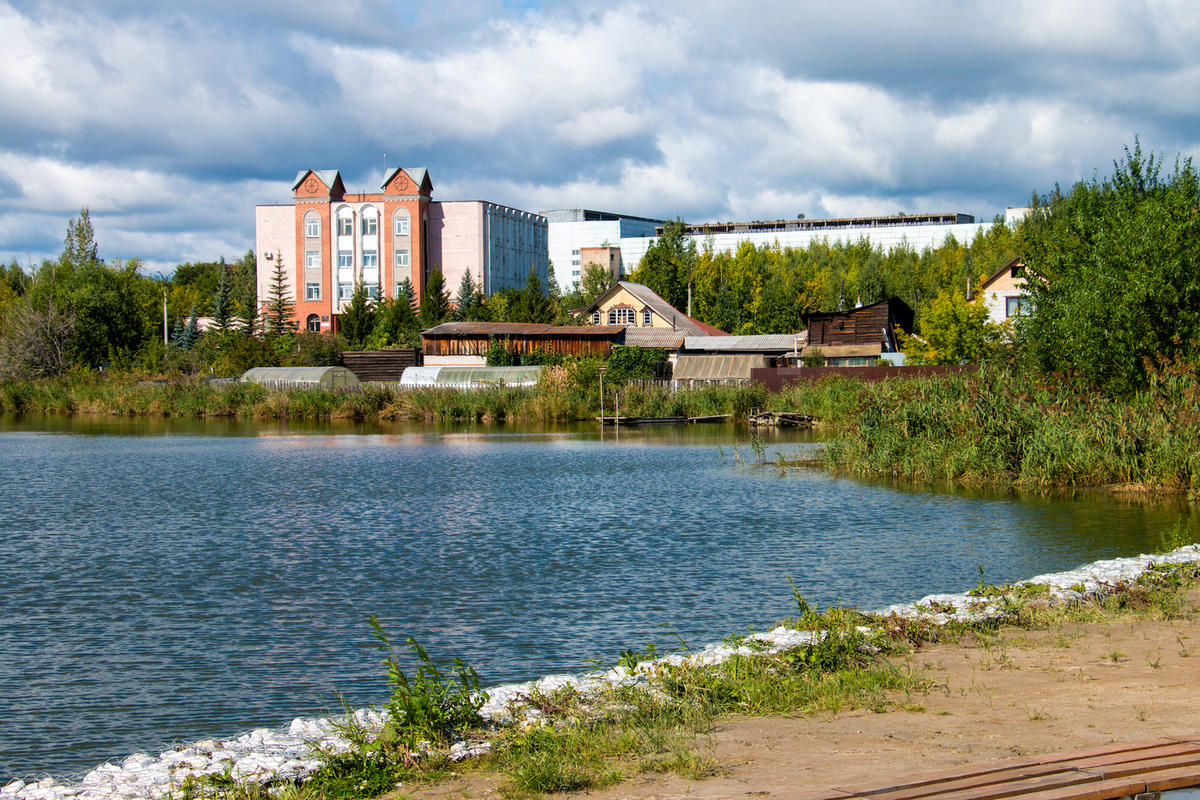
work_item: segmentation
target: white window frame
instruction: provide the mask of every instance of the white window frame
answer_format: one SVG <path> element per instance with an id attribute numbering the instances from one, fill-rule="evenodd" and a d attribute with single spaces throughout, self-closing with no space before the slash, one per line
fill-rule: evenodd
<path id="1" fill-rule="evenodd" d="M 410 220 L 407 214 L 398 214 L 394 220 L 394 234 L 397 236 L 410 236 Z"/>
<path id="2" fill-rule="evenodd" d="M 310 217 L 305 219 L 305 236 L 308 238 L 319 238 L 320 234 L 320 221 L 318 217 Z"/>
<path id="3" fill-rule="evenodd" d="M 1010 318 L 1022 315 L 1026 313 L 1025 309 L 1028 301 L 1024 296 L 1019 295 L 1015 296 L 1005 296 L 1005 314 L 1006 318 Z"/>
<path id="4" fill-rule="evenodd" d="M 376 235 L 378 231 L 378 220 L 377 216 L 364 214 L 361 221 L 362 235 L 367 236 Z"/>
<path id="5" fill-rule="evenodd" d="M 338 268 L 353 268 L 353 255 L 352 251 L 338 251 Z"/>
<path id="6" fill-rule="evenodd" d="M 363 268 L 378 268 L 378 252 L 375 250 L 362 250 L 362 264 Z"/>
<path id="7" fill-rule="evenodd" d="M 652 325 L 652 312 L 648 309 L 644 309 L 642 313 L 642 324 L 644 327 L 648 327 Z"/>
<path id="8" fill-rule="evenodd" d="M 601 322 L 601 311 L 597 310 L 593 312 L 591 319 L 593 324 L 598 326 Z"/>
<path id="9" fill-rule="evenodd" d="M 338 219 L 338 236 L 348 236 L 353 235 L 353 221 L 352 217 L 346 216 L 340 216 Z"/>
<path id="10" fill-rule="evenodd" d="M 366 289 L 368 298 L 372 300 L 378 300 L 380 295 L 379 285 L 375 284 L 367 284 Z"/>
<path id="11" fill-rule="evenodd" d="M 319 301 L 321 298 L 321 284 L 318 282 L 309 282 L 305 284 L 305 297 L 306 301 Z"/>
<path id="12" fill-rule="evenodd" d="M 319 251 L 305 251 L 305 269 L 316 269 L 320 267 L 320 255 Z"/>
<path id="13" fill-rule="evenodd" d="M 353 297 L 354 287 L 354 283 L 339 283 L 338 288 L 338 300 L 348 300 Z"/>
<path id="14" fill-rule="evenodd" d="M 394 267 L 407 268 L 410 266 L 410 254 L 408 250 L 396 250 L 394 254 Z"/>

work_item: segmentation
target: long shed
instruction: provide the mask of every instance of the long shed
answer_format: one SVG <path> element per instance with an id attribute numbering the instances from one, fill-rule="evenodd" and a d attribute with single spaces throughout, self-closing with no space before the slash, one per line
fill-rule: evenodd
<path id="1" fill-rule="evenodd" d="M 415 388 L 436 387 L 470 389 L 502 384 L 508 386 L 533 386 L 537 384 L 542 370 L 542 366 L 504 367 L 465 367 L 443 366 L 406 367 L 400 382 L 401 388 Z"/>
<path id="2" fill-rule="evenodd" d="M 352 388 L 360 386 L 359 378 L 352 372 L 344 367 L 336 366 L 324 366 L 320 367 L 258 367 L 247 370 L 241 377 L 241 382 L 262 384 L 272 388 L 286 388 L 319 386 L 325 388 Z"/>
<path id="3" fill-rule="evenodd" d="M 501 341 L 510 354 L 524 355 L 537 350 L 550 354 L 569 356 L 609 356 L 614 343 L 619 343 L 625 331 L 623 325 L 601 326 L 554 326 L 546 324 L 479 322 L 448 322 L 422 332 L 422 349 L 427 364 L 430 359 L 457 357 L 485 358 L 492 340 Z"/>

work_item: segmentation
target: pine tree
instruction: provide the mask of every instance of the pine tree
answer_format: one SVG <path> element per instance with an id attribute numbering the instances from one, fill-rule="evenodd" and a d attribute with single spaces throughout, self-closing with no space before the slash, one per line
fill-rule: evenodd
<path id="1" fill-rule="evenodd" d="M 515 305 L 509 316 L 510 320 L 516 322 L 543 323 L 553 323 L 555 313 L 550 301 L 545 295 L 535 270 L 531 268 L 525 285 L 518 293 Z"/>
<path id="2" fill-rule="evenodd" d="M 64 266 L 80 268 L 99 264 L 98 252 L 94 237 L 94 231 L 90 220 L 88 208 L 84 207 L 81 211 L 78 220 L 72 220 L 68 222 L 63 252 L 60 261 Z"/>
<path id="3" fill-rule="evenodd" d="M 426 329 L 434 327 L 445 321 L 450 315 L 451 308 L 449 294 L 445 288 L 443 275 L 440 268 L 435 268 L 431 273 L 427 282 L 425 292 L 421 300 L 419 321 L 422 328 Z"/>
<path id="4" fill-rule="evenodd" d="M 346 340 L 349 348 L 354 350 L 361 349 L 375 326 L 375 311 L 371 306 L 366 285 L 361 283 L 355 289 L 350 302 L 344 309 L 340 321 L 340 331 Z"/>
<path id="5" fill-rule="evenodd" d="M 275 253 L 275 265 L 268 290 L 267 303 L 265 314 L 265 325 L 267 332 L 273 335 L 280 335 L 293 332 L 297 326 L 294 317 L 294 302 L 288 290 L 286 273 L 280 252 Z"/>
<path id="6" fill-rule="evenodd" d="M 212 312 L 216 329 L 222 332 L 227 332 L 231 328 L 232 310 L 232 302 L 229 270 L 221 259 L 221 271 L 218 284 L 213 303 Z"/>

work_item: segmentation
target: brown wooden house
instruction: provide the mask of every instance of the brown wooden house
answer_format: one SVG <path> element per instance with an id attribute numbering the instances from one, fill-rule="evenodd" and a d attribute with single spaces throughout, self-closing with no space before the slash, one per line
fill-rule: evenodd
<path id="1" fill-rule="evenodd" d="M 897 328 L 911 334 L 915 312 L 902 300 L 894 297 L 868 305 L 842 311 L 810 313 L 804 316 L 808 329 L 808 345 L 825 345 L 829 346 L 883 344 L 885 353 L 900 350 L 893 330 Z"/>

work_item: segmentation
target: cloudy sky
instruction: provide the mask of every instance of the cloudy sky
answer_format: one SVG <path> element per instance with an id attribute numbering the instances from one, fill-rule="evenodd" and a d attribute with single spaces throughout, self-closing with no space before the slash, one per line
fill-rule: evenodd
<path id="1" fill-rule="evenodd" d="M 152 272 L 185 261 L 238 257 L 253 245 L 255 204 L 287 201 L 298 168 L 340 168 L 350 190 L 375 190 L 386 164 L 428 167 L 439 199 L 486 199 L 530 210 L 579 206 L 698 221 L 961 211 L 985 220 L 1041 191 L 1106 172 L 1132 138 L 1165 157 L 1200 155 L 1200 5 L 1193 2 L 927 2 L 801 3 L 794 0 L 649 0 L 600 4 L 564 2 L 329 0 L 0 0 L 3 64 L 0 70 L 0 258 L 27 265 L 60 252 L 67 220 L 89 206 L 103 258 L 143 258 Z"/>

